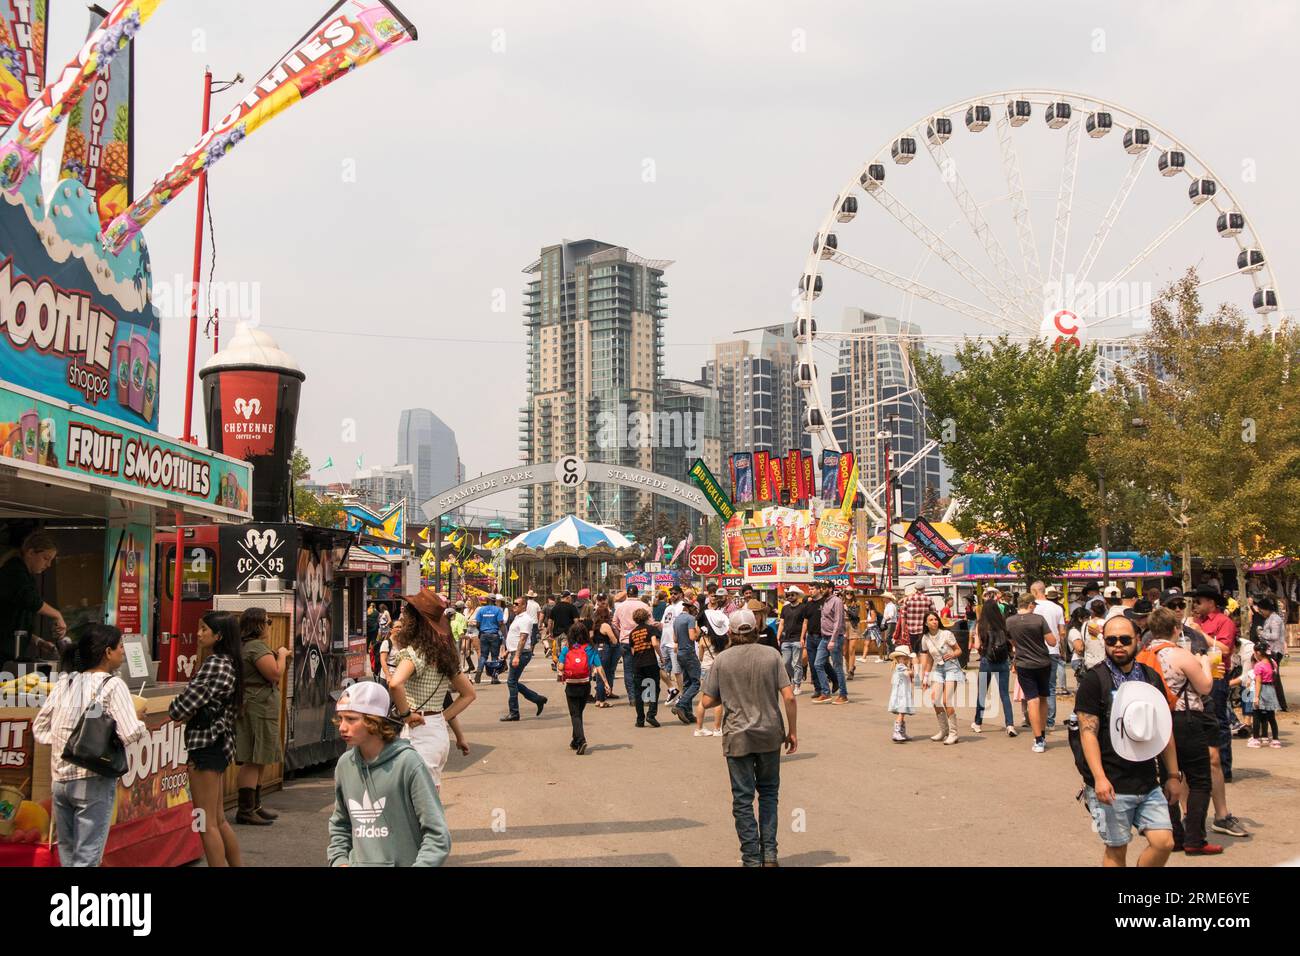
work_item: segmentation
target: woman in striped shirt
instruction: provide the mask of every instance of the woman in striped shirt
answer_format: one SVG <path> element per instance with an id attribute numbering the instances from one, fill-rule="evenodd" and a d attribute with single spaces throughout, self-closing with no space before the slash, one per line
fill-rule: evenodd
<path id="1" fill-rule="evenodd" d="M 146 705 L 142 699 L 134 703 L 125 682 L 114 674 L 126 658 L 121 633 L 117 628 L 103 624 L 87 624 L 82 627 L 75 642 L 65 650 L 57 685 L 36 716 L 32 729 L 36 741 L 50 746 L 53 783 L 52 804 L 56 819 L 60 861 L 63 866 L 99 866 L 108 834 L 118 779 L 100 775 L 61 759 L 68 740 L 92 701 L 101 704 L 116 723 L 116 731 L 124 746 L 130 746 L 148 732 L 140 718 Z"/>
<path id="2" fill-rule="evenodd" d="M 242 670 L 240 660 L 242 645 L 237 614 L 213 611 L 203 615 L 197 632 L 198 644 L 206 657 L 184 691 L 172 701 L 168 711 L 173 720 L 186 723 L 185 742 L 188 753 L 191 796 L 194 806 L 200 811 L 199 830 L 208 867 L 241 866 L 239 844 L 224 812 L 223 778 L 226 768 L 234 761 L 236 745 L 236 717 L 242 704 Z"/>

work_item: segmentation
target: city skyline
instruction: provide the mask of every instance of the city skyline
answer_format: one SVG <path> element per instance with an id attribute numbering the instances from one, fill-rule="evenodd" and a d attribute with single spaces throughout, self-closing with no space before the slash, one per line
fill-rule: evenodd
<path id="1" fill-rule="evenodd" d="M 1299 211 L 1286 160 L 1300 143 L 1292 124 L 1259 125 L 1258 114 L 1278 115 L 1297 10 L 1290 4 L 1264 3 L 1205 32 L 1207 6 L 1192 3 L 1180 17 L 1156 7 L 1105 2 L 1074 9 L 1008 2 L 999 10 L 961 6 L 868 10 L 845 3 L 743 16 L 728 8 L 666 3 L 636 32 L 618 28 L 616 13 L 598 4 L 576 4 L 572 14 L 590 28 L 579 37 L 541 10 L 460 9 L 445 26 L 268 127 L 210 177 L 219 282 L 254 284 L 261 322 L 307 370 L 299 441 L 318 471 L 328 456 L 337 464 L 319 480 L 349 479 L 354 460 L 389 463 L 392 421 L 399 409 L 424 403 L 463 437 L 462 458 L 469 476 L 513 465 L 524 364 L 518 265 L 553 237 L 592 235 L 675 259 L 672 308 L 665 328 L 665 376 L 692 380 L 716 343 L 739 329 L 787 321 L 808 243 L 836 188 L 902 125 L 953 99 L 1028 83 L 1082 91 L 1130 105 L 1182 136 L 1231 183 L 1265 238 L 1283 291 L 1296 288 L 1298 241 L 1286 227 Z M 259 10 L 259 30 L 248 31 L 240 4 L 163 6 L 139 40 L 137 186 L 166 168 L 190 139 L 170 119 L 198 116 L 201 71 L 209 63 L 217 79 L 258 76 L 322 11 L 315 1 L 287 0 Z M 191 272 L 194 201 L 186 195 L 146 230 L 160 302 Z M 162 317 L 161 431 L 180 435 L 186 317 L 174 309 Z M 49 64 L 65 63 L 86 33 L 83 7 L 53 4 L 50 13 Z M 411 179 L 405 201 L 394 204 L 390 156 L 436 157 L 435 172 Z M 422 101 L 438 121 L 413 124 L 406 86 L 436 91 Z M 1225 76 L 1250 76 L 1264 101 L 1248 111 Z M 897 294 L 842 303 L 885 314 L 904 315 Z M 915 71 L 912 50 L 947 50 L 933 70 Z M 1163 71 L 1150 70 L 1151 36 L 1167 46 Z M 1079 207 L 1102 213 L 1109 196 L 1080 194 Z M 513 512 L 516 497 L 507 493 L 483 505 Z M 240 93 L 234 91 L 213 98 L 219 116 Z M 526 171 L 515 160 L 524 141 L 533 147 Z M 876 50 L 869 39 L 884 32 L 897 40 Z M 674 62 L 672 71 L 645 71 L 645 62 Z M 222 338 L 231 335 L 234 316 L 223 308 Z M 1030 199 L 1050 210 L 1055 190 Z M 319 129 L 333 127 L 342 134 L 323 141 Z M 285 255 L 287 235 L 300 253 Z"/>

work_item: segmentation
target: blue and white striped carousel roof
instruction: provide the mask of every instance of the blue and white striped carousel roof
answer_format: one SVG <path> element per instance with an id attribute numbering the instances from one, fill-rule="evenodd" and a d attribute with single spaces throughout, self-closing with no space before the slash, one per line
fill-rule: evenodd
<path id="1" fill-rule="evenodd" d="M 621 549 L 633 546 L 630 540 L 617 531 L 588 523 L 570 514 L 552 523 L 523 533 L 512 539 L 505 547 L 511 549 L 522 546 L 534 549 L 542 549 L 561 544 L 585 548 L 606 544 L 615 549 Z"/>

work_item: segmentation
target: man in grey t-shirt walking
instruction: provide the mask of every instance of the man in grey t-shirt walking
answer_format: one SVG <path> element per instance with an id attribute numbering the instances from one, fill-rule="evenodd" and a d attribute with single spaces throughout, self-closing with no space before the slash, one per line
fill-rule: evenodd
<path id="1" fill-rule="evenodd" d="M 704 682 L 701 701 L 706 710 L 720 704 L 723 708 L 723 752 L 727 759 L 733 797 L 733 814 L 745 866 L 777 866 L 777 843 L 780 747 L 784 742 L 787 755 L 797 752 L 796 703 L 780 651 L 756 643 L 758 632 L 754 614 L 741 609 L 730 616 L 730 647 L 717 656 Z M 782 724 L 779 702 L 784 701 L 786 726 Z M 755 794 L 758 799 L 758 820 L 754 814 Z"/>

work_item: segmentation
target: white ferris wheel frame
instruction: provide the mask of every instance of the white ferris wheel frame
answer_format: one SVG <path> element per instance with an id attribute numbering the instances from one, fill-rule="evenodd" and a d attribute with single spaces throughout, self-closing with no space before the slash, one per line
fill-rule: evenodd
<path id="1" fill-rule="evenodd" d="M 1014 89 L 965 98 L 934 111 L 900 129 L 863 164 L 840 192 L 818 231 L 813 250 L 807 256 L 799 293 L 796 332 L 806 328 L 810 334 L 796 336 L 799 363 L 812 369 L 807 389 L 808 409 L 820 412 L 823 424 L 813 432 L 824 450 L 841 451 L 816 371 L 815 339 L 839 340 L 883 337 L 872 334 L 814 331 L 813 307 L 826 237 L 835 230 L 844 200 L 860 191 L 881 206 L 993 305 L 992 309 L 927 287 L 915 277 L 906 277 L 836 249 L 829 260 L 895 287 L 911 298 L 919 297 L 1017 336 L 1037 337 L 1041 315 L 1035 315 L 1034 298 L 1041 302 L 1044 282 L 1060 282 L 1064 271 L 1082 128 L 1088 113 L 1111 112 L 1114 136 L 1139 127 L 1150 130 L 1151 142 L 1134 158 L 1081 260 L 1077 285 L 1085 283 L 1133 188 L 1153 153 L 1180 150 L 1187 161 L 1178 175 L 1191 180 L 1214 179 L 1216 194 L 1192 208 L 1139 252 L 1116 276 L 1097 286 L 1097 292 L 1077 311 L 1085 311 L 1207 205 L 1218 214 L 1240 213 L 1244 228 L 1234 237 L 1238 252 L 1252 247 L 1265 253 L 1262 270 L 1235 270 L 1202 282 L 1202 286 L 1244 273 L 1250 277 L 1255 293 L 1270 288 L 1277 298 L 1277 313 L 1286 321 L 1272 261 L 1251 218 L 1225 181 L 1195 152 L 1155 122 L 1123 106 L 1077 92 L 1043 89 Z M 871 165 L 888 163 L 892 145 L 905 136 L 913 138 L 941 169 L 947 157 L 946 143 L 930 144 L 925 127 L 937 117 L 950 118 L 955 136 L 969 107 L 989 106 L 1007 182 L 1023 271 L 1017 270 L 984 218 L 982 205 L 971 196 L 959 174 L 944 178 L 963 216 L 988 255 L 1000 285 L 956 251 L 881 184 L 868 191 L 861 184 Z M 1060 182 L 1048 274 L 1043 275 L 1006 107 L 1011 100 L 1026 100 L 1037 107 L 1066 102 L 1072 114 L 1063 132 L 1067 136 L 1066 157 Z M 887 516 L 876 500 L 884 491 L 884 485 L 870 489 L 860 477 L 857 488 L 864 494 L 866 509 L 882 524 Z M 893 473 L 905 474 L 938 444 L 931 440 Z M 1104 317 L 1097 325 L 1137 310 Z M 953 336 L 919 336 L 923 339 L 965 338 Z M 861 406 L 838 417 L 848 417 L 868 406 Z M 905 336 L 882 336 L 902 340 Z"/>

